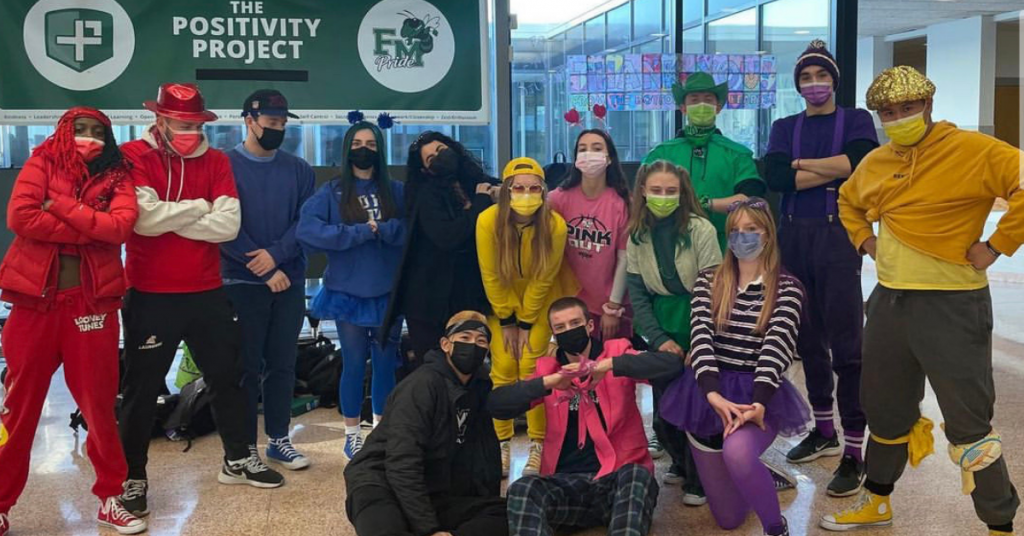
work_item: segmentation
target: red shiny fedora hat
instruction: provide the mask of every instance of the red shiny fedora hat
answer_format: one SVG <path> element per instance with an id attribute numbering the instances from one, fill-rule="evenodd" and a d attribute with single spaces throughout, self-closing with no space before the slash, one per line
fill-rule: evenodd
<path id="1" fill-rule="evenodd" d="M 178 120 L 193 122 L 207 122 L 216 121 L 219 117 L 214 113 L 205 109 L 205 103 L 197 85 L 189 83 L 167 83 L 160 86 L 156 101 L 149 100 L 142 103 L 145 108 L 159 115 Z"/>

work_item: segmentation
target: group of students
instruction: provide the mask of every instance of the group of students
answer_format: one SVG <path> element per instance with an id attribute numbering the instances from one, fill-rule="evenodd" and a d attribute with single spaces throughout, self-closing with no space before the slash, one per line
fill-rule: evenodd
<path id="1" fill-rule="evenodd" d="M 406 182 L 389 179 L 383 133 L 373 124 L 358 121 L 345 134 L 340 175 L 316 191 L 310 166 L 279 149 L 289 113 L 284 95 L 261 89 L 244 101 L 246 140 L 225 154 L 207 146 L 201 126 L 215 119 L 192 84 L 166 84 L 147 106 L 158 118 L 142 139 L 116 147 L 107 117 L 93 108 L 70 109 L 19 175 L 7 213 L 16 238 L 0 269 L 3 299 L 14 304 L 2 341 L 9 368 L 0 438 L 0 463 L 12 477 L 0 480 L 0 536 L 8 532 L 8 513 L 26 483 L 31 444 L 51 375 L 62 362 L 69 388 L 89 424 L 88 453 L 97 471 L 98 522 L 129 535 L 146 530 L 146 454 L 157 395 L 181 339 L 188 344 L 210 387 L 225 454 L 219 482 L 277 488 L 285 479 L 264 463 L 256 447 L 258 402 L 262 397 L 268 459 L 294 471 L 311 465 L 288 438 L 296 344 L 304 312 L 305 251 L 327 253 L 323 290 L 312 299 L 312 315 L 335 321 L 345 362 L 339 392 L 346 425 L 346 511 L 358 535 L 550 534 L 559 529 L 606 526 L 610 534 L 647 534 L 659 494 L 651 457 L 671 456 L 665 484 L 682 484 L 686 505 L 707 505 L 721 528 L 737 528 L 753 510 L 767 535 L 789 534 L 776 492 L 789 476 L 759 459 L 778 436 L 808 435 L 786 455 L 793 464 L 843 455 L 827 490 L 832 496 L 862 495 L 856 507 L 822 518 L 821 527 L 836 531 L 892 524 L 889 497 L 908 460 L 915 465 L 931 451 L 932 423 L 919 414 L 926 376 L 939 398 L 951 451 L 980 517 L 994 535 L 1010 534 L 1019 502 L 992 426 L 991 302 L 984 270 L 1001 254 L 1013 254 L 1024 240 L 1020 153 L 1005 143 L 931 119 L 934 84 L 908 66 L 885 70 L 869 88 L 868 101 L 892 141 L 880 148 L 869 112 L 835 106 L 841 73 L 824 44 L 815 40 L 798 60 L 793 74 L 808 111 L 775 122 L 761 178 L 750 151 L 714 127 L 728 90 L 700 72 L 672 88 L 688 127 L 645 157 L 631 192 L 610 135 L 595 128 L 577 136 L 574 166 L 558 189 L 548 192 L 542 167 L 530 158 L 514 158 L 494 180 L 458 141 L 426 131 L 409 148 Z M 523 475 L 501 496 L 501 480 L 510 473 L 513 419 L 526 413 L 530 444 Z M 366 359 L 372 362 L 373 431 L 364 439 L 359 419 Z M 405 324 L 418 368 L 395 386 L 399 335 Z M 640 381 L 653 387 L 655 438 L 648 439 L 635 398 Z M 880 283 L 864 310 L 859 274 L 864 253 L 876 259 Z M 124 295 L 125 344 L 122 406 L 116 420 L 118 315 Z M 1011 204 L 989 242 L 978 241 L 995 198 Z M 796 358 L 803 360 L 810 405 L 784 375 Z M 770 188 L 783 194 L 778 226 L 764 194 Z M 835 426 L 833 390 L 841 417 L 842 441 Z M 123 274 L 119 247 L 127 241 L 127 263 Z"/>

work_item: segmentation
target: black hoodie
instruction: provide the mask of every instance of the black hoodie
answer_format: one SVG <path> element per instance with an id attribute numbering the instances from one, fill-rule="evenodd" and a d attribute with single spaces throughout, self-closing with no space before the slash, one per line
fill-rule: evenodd
<path id="1" fill-rule="evenodd" d="M 493 385 L 482 367 L 465 386 L 458 378 L 441 351 L 434 350 L 427 354 L 427 363 L 400 382 L 388 399 L 382 420 L 368 438 L 363 448 L 344 470 L 347 493 L 352 494 L 362 486 L 388 487 L 398 500 L 409 524 L 417 535 L 429 535 L 441 529 L 434 506 L 434 499 L 449 497 L 500 497 L 501 473 L 500 448 L 491 417 L 485 406 Z"/>

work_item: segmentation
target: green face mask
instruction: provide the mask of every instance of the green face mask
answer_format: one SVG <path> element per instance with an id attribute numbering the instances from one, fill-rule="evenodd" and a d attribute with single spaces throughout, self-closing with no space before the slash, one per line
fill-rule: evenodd
<path id="1" fill-rule="evenodd" d="M 674 213 L 679 208 L 679 195 L 672 196 L 668 195 L 664 196 L 647 194 L 646 199 L 646 206 L 657 219 L 662 219 Z"/>
<path id="2" fill-rule="evenodd" d="M 698 103 L 700 104 L 686 105 L 686 111 L 689 124 L 700 127 L 707 127 L 715 124 L 717 112 L 717 106 L 707 103 Z"/>

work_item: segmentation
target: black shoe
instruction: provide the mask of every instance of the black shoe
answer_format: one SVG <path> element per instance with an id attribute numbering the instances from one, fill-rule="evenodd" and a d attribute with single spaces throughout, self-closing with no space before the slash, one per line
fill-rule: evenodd
<path id="1" fill-rule="evenodd" d="M 123 484 L 123 492 L 120 498 L 123 508 L 136 517 L 143 517 L 149 514 L 147 502 L 148 480 L 126 480 Z"/>
<path id="2" fill-rule="evenodd" d="M 791 534 L 788 530 L 788 523 L 786 518 L 782 516 L 782 525 L 781 529 L 777 529 L 774 533 L 764 532 L 765 536 L 788 536 Z"/>
<path id="3" fill-rule="evenodd" d="M 866 477 L 865 466 L 864 462 L 858 460 L 850 455 L 844 455 L 840 464 L 827 488 L 827 495 L 835 497 L 845 497 L 854 495 L 860 492 Z"/>
<path id="4" fill-rule="evenodd" d="M 838 456 L 843 452 L 839 442 L 838 435 L 828 438 L 823 437 L 817 429 L 813 429 L 801 443 L 791 449 L 786 456 L 791 463 L 805 463 L 813 461 L 826 456 Z"/>
<path id="5" fill-rule="evenodd" d="M 218 481 L 223 484 L 232 485 L 244 484 L 260 488 L 277 488 L 284 484 L 284 478 L 281 474 L 267 466 L 256 454 L 251 452 L 249 457 L 241 460 L 233 461 L 224 460 L 222 470 L 218 476 Z"/>
<path id="6" fill-rule="evenodd" d="M 762 459 L 762 464 L 768 469 L 771 475 L 777 492 L 793 489 L 797 487 L 797 479 L 782 469 Z"/>

